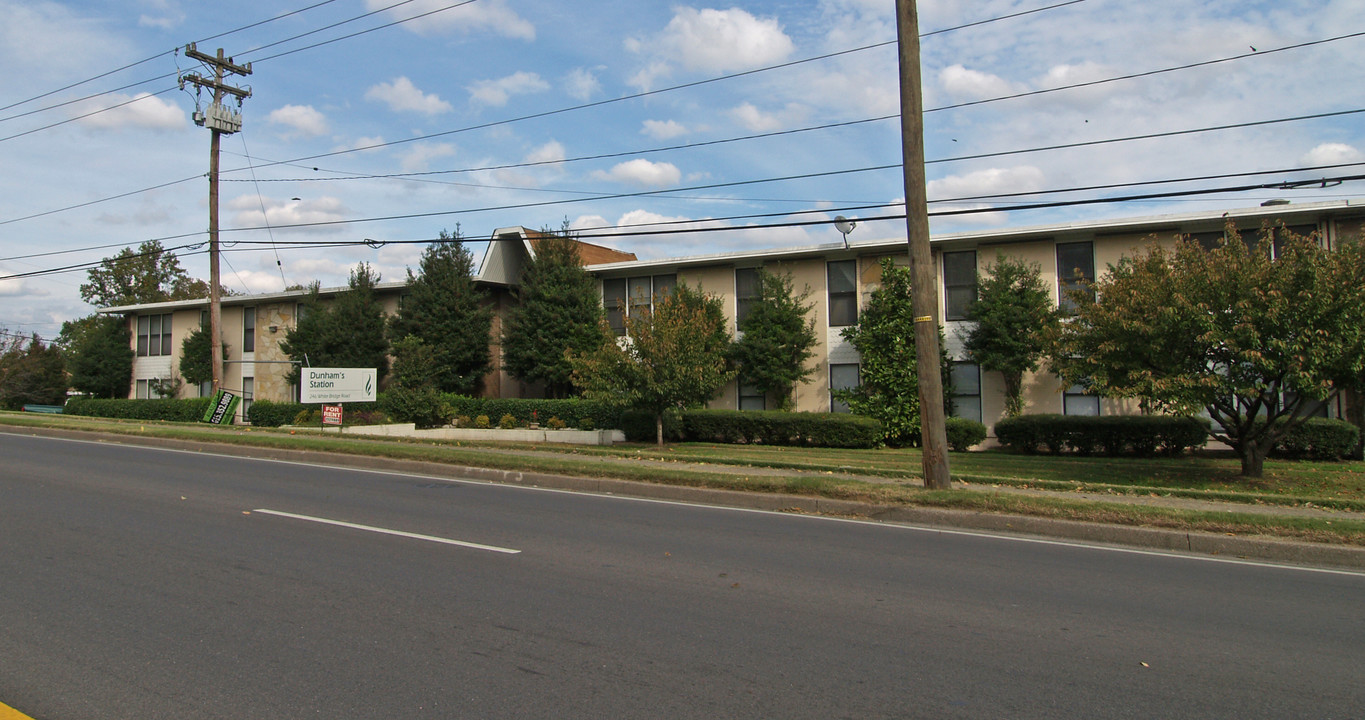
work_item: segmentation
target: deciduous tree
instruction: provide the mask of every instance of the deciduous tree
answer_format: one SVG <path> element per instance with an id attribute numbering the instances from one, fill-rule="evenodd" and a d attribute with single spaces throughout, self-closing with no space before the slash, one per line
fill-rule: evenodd
<path id="1" fill-rule="evenodd" d="M 136 250 L 125 248 L 114 256 L 102 260 L 99 266 L 88 270 L 88 282 L 80 286 L 80 294 L 84 301 L 97 307 L 112 307 L 124 305 L 205 298 L 209 295 L 209 287 L 204 281 L 193 278 L 182 268 L 176 255 L 164 249 L 158 241 L 151 240 L 141 244 Z"/>
<path id="2" fill-rule="evenodd" d="M 1185 239 L 1171 249 L 1155 244 L 1121 261 L 1093 285 L 1099 300 L 1077 292 L 1077 315 L 1060 327 L 1050 363 L 1068 382 L 1082 383 L 1103 396 L 1144 399 L 1156 409 L 1174 413 L 1207 412 L 1214 422 L 1211 436 L 1231 446 L 1240 455 L 1244 477 L 1261 477 L 1265 455 L 1285 433 L 1302 423 L 1316 403 L 1329 400 L 1361 378 L 1365 367 L 1365 257 L 1359 243 L 1347 243 L 1332 252 L 1280 228 L 1264 228 L 1260 242 L 1248 246 L 1230 226 L 1224 243 L 1211 251 Z M 1270 257 L 1277 232 L 1282 243 L 1277 257 Z"/>
<path id="3" fill-rule="evenodd" d="M 596 350 L 584 355 L 570 354 L 574 384 L 583 389 L 586 398 L 650 412 L 655 418 L 657 443 L 663 445 L 663 418 L 665 411 L 703 405 L 736 375 L 728 366 L 727 355 L 729 337 L 720 298 L 679 283 L 671 294 L 655 301 L 652 311 L 634 314 L 626 319 L 626 336 L 618 340 L 612 337 L 603 320 L 603 336 L 608 339 Z"/>

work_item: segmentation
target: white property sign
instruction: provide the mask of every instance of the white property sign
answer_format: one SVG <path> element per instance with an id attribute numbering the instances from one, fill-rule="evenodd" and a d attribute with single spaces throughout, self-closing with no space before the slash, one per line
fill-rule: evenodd
<path id="1" fill-rule="evenodd" d="M 306 367 L 300 369 L 301 375 L 300 403 L 375 402 L 377 395 L 377 370 L 362 368 L 316 368 Z"/>

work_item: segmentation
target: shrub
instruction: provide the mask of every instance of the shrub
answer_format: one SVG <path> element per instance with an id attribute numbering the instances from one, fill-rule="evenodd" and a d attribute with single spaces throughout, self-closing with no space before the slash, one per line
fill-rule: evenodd
<path id="1" fill-rule="evenodd" d="M 552 415 L 545 423 L 545 425 L 548 429 L 555 430 L 564 429 L 567 425 L 564 421 Z"/>
<path id="2" fill-rule="evenodd" d="M 491 421 L 488 415 L 478 415 L 474 420 L 473 426 L 477 428 L 486 429 L 491 427 Z"/>
<path id="3" fill-rule="evenodd" d="M 1170 416 L 1102 416 L 1027 415 L 999 420 L 995 426 L 996 436 L 1000 443 L 1013 451 L 1031 454 L 1043 449 L 1052 454 L 1072 452 L 1082 455 L 1090 455 L 1101 451 L 1109 455 L 1149 456 L 1158 451 L 1172 455 L 1203 445 L 1207 438 L 1209 425 L 1207 419 Z"/>
<path id="4" fill-rule="evenodd" d="M 681 435 L 687 441 L 853 448 L 875 447 L 881 441 L 882 423 L 870 418 L 848 414 L 822 413 L 799 413 L 775 411 L 693 410 L 681 413 Z"/>
<path id="5" fill-rule="evenodd" d="M 448 424 L 455 414 L 453 409 L 444 399 L 442 394 L 433 387 L 427 386 L 416 388 L 394 387 L 379 395 L 378 402 L 379 407 L 396 422 L 412 422 L 419 428 L 429 428 L 440 427 Z"/>
<path id="6" fill-rule="evenodd" d="M 173 399 L 119 399 L 97 398 L 70 398 L 64 408 L 64 414 L 110 418 L 140 420 L 155 420 L 185 422 L 196 422 L 202 419 L 211 402 L 211 398 Z"/>
<path id="7" fill-rule="evenodd" d="M 947 444 L 952 451 L 965 452 L 985 440 L 987 433 L 985 425 L 979 422 L 965 418 L 953 417 L 946 417 L 945 422 L 946 426 Z"/>
<path id="8" fill-rule="evenodd" d="M 277 427 L 290 423 L 301 413 L 306 411 L 305 406 L 298 403 L 274 402 L 267 400 L 255 400 L 247 412 L 248 420 L 253 426 L 264 427 Z"/>
<path id="9" fill-rule="evenodd" d="M 655 417 L 651 412 L 630 410 L 621 413 L 617 425 L 622 431 L 628 441 L 635 442 L 656 442 L 656 426 Z M 681 441 L 683 438 L 681 418 L 682 413 L 678 411 L 669 411 L 664 414 L 663 428 L 665 441 Z"/>
<path id="10" fill-rule="evenodd" d="M 508 414 L 515 417 L 519 425 L 528 425 L 536 418 L 558 417 L 569 425 L 582 428 L 585 423 L 590 423 L 589 427 L 615 428 L 620 426 L 621 410 L 601 403 L 584 400 L 580 398 L 555 399 L 499 398 L 477 398 L 446 393 L 442 399 L 450 405 L 454 414 L 471 416 L 487 415 L 491 418 L 498 418 Z"/>
<path id="11" fill-rule="evenodd" d="M 1271 453 L 1272 457 L 1326 461 L 1341 460 L 1354 452 L 1360 437 L 1359 429 L 1347 421 L 1322 418 L 1311 418 L 1281 438 Z"/>
<path id="12" fill-rule="evenodd" d="M 498 425 L 500 429 L 514 429 L 518 427 L 520 423 L 516 417 L 509 413 L 510 414 L 504 414 L 500 419 Z"/>

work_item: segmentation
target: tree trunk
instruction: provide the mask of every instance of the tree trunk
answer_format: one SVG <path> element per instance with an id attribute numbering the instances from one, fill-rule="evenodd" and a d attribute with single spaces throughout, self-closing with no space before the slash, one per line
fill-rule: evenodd
<path id="1" fill-rule="evenodd" d="M 1247 442 L 1238 450 L 1241 456 L 1242 477 L 1259 478 L 1263 477 L 1263 468 L 1266 452 L 1261 449 L 1259 443 Z"/>
<path id="2" fill-rule="evenodd" d="M 656 416 L 656 442 L 658 446 L 662 447 L 664 444 L 663 419 L 663 413 L 659 412 Z"/>
<path id="3" fill-rule="evenodd" d="M 1002 372 L 1005 389 L 1005 410 L 1006 416 L 1012 418 L 1021 415 L 1023 410 L 1022 389 L 1022 373 L 1008 372 Z"/>

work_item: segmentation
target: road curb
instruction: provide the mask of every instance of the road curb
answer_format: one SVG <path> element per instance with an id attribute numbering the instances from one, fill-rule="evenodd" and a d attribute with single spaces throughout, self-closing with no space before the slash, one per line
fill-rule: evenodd
<path id="1" fill-rule="evenodd" d="M 314 463 L 391 472 L 403 472 L 454 480 L 473 480 L 490 483 L 768 511 L 825 515 L 894 523 L 1047 538 L 1235 559 L 1365 570 L 1365 547 L 1323 544 L 1264 537 L 1217 534 L 973 511 L 879 504 L 801 495 L 748 492 L 609 478 L 599 478 L 474 467 L 331 452 L 210 443 L 100 432 L 14 427 L 22 433 L 76 439 L 96 438 L 107 442 L 262 459 Z"/>

